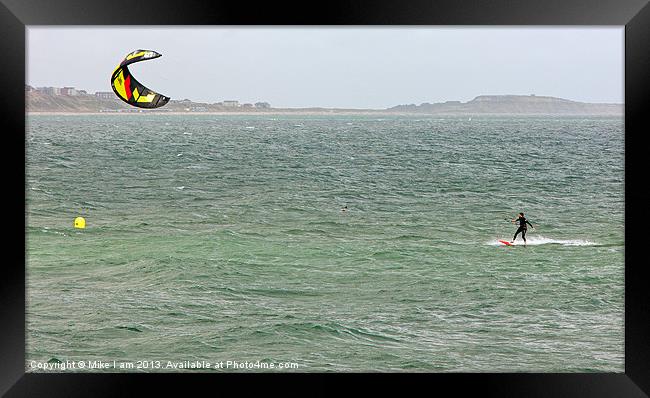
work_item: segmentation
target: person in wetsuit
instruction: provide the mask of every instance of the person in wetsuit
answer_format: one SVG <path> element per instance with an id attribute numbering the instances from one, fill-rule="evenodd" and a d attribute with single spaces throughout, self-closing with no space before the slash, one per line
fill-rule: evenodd
<path id="1" fill-rule="evenodd" d="M 524 245 L 526 245 L 526 240 L 527 224 L 531 226 L 534 229 L 533 225 L 524 217 L 524 213 L 519 213 L 518 217 L 510 221 L 514 223 L 519 221 L 519 227 L 516 232 L 511 243 L 513 243 L 516 239 L 518 234 L 521 233 L 524 241 Z"/>

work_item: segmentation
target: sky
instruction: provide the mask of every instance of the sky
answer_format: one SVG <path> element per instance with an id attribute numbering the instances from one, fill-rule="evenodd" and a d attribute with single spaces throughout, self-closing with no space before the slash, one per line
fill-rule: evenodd
<path id="1" fill-rule="evenodd" d="M 134 76 L 147 87 L 171 98 L 212 103 L 235 99 L 241 103 L 269 102 L 273 107 L 313 107 L 382 109 L 398 105 L 470 100 L 479 95 L 525 95 L 552 96 L 581 102 L 624 103 L 624 27 L 429 27 L 247 27 L 229 26 L 207 27 L 99 27 L 27 26 L 26 84 L 36 87 L 50 86 L 59 87 L 70 86 L 93 93 L 97 91 L 111 91 L 110 74 L 127 53 L 137 49 L 155 50 L 163 57 L 128 66 Z"/>

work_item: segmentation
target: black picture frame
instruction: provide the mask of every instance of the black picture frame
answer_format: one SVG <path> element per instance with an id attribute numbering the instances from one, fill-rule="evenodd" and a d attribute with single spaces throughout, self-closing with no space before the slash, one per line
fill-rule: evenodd
<path id="1" fill-rule="evenodd" d="M 642 397 L 650 393 L 650 290 L 645 287 L 645 262 L 641 249 L 644 237 L 638 232 L 648 213 L 643 191 L 645 178 L 634 175 L 643 171 L 643 166 L 635 166 L 633 161 L 643 159 L 643 135 L 649 131 L 646 109 L 650 66 L 650 7 L 647 0 L 512 0 L 378 1 L 333 1 L 314 3 L 258 3 L 227 1 L 210 2 L 167 0 L 153 2 L 85 0 L 0 0 L 0 50 L 3 56 L 0 101 L 5 149 L 1 164 L 4 171 L 5 227 L 13 238 L 7 248 L 0 286 L 0 393 L 9 396 L 128 396 L 154 381 L 157 389 L 166 389 L 178 381 L 199 391 L 196 383 L 238 386 L 238 392 L 275 393 L 278 389 L 306 394 L 342 391 L 343 382 L 356 380 L 359 375 L 349 374 L 227 374 L 25 374 L 25 233 L 25 190 L 25 170 L 17 162 L 26 160 L 25 143 L 25 27 L 36 25 L 509 25 L 607 25 L 625 26 L 625 373 L 554 374 L 516 373 L 450 373 L 405 375 L 369 374 L 362 377 L 364 392 L 396 386 L 399 390 L 415 381 L 429 392 L 453 391 L 453 395 L 519 396 Z"/>

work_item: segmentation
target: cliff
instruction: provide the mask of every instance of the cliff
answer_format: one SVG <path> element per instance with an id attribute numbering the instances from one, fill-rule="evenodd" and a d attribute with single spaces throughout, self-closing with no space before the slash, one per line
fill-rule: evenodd
<path id="1" fill-rule="evenodd" d="M 145 112 L 182 112 L 199 113 L 203 112 L 254 113 L 270 112 L 285 113 L 315 113 L 402 114 L 470 115 L 490 114 L 535 115 L 588 115 L 623 116 L 624 108 L 623 104 L 591 103 L 578 102 L 554 97 L 511 95 L 481 95 L 465 103 L 458 101 L 449 101 L 441 103 L 431 103 L 400 105 L 391 108 L 371 110 L 367 109 L 290 108 L 259 108 L 250 104 L 239 106 L 226 106 L 221 103 L 199 103 L 188 100 L 172 100 L 164 107 L 152 110 L 145 110 Z M 103 98 L 90 94 L 70 96 L 66 95 L 55 95 L 34 91 L 26 92 L 26 111 L 31 112 L 91 113 L 102 112 L 137 112 L 141 110 L 128 105 L 117 98 Z"/>
<path id="2" fill-rule="evenodd" d="M 432 114 L 509 114 L 532 115 L 608 115 L 615 116 L 623 114 L 624 108 L 622 104 L 595 103 L 583 103 L 554 97 L 527 95 L 481 95 L 465 103 L 458 101 L 449 101 L 442 103 L 424 103 L 420 105 L 399 105 L 388 109 L 389 111 Z"/>

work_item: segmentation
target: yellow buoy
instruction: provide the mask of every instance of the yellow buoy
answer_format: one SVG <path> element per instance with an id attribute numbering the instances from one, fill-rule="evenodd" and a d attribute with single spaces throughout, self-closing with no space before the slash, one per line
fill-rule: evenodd
<path id="1" fill-rule="evenodd" d="M 86 223 L 84 218 L 82 217 L 78 217 L 74 219 L 74 226 L 75 228 L 84 229 Z"/>

